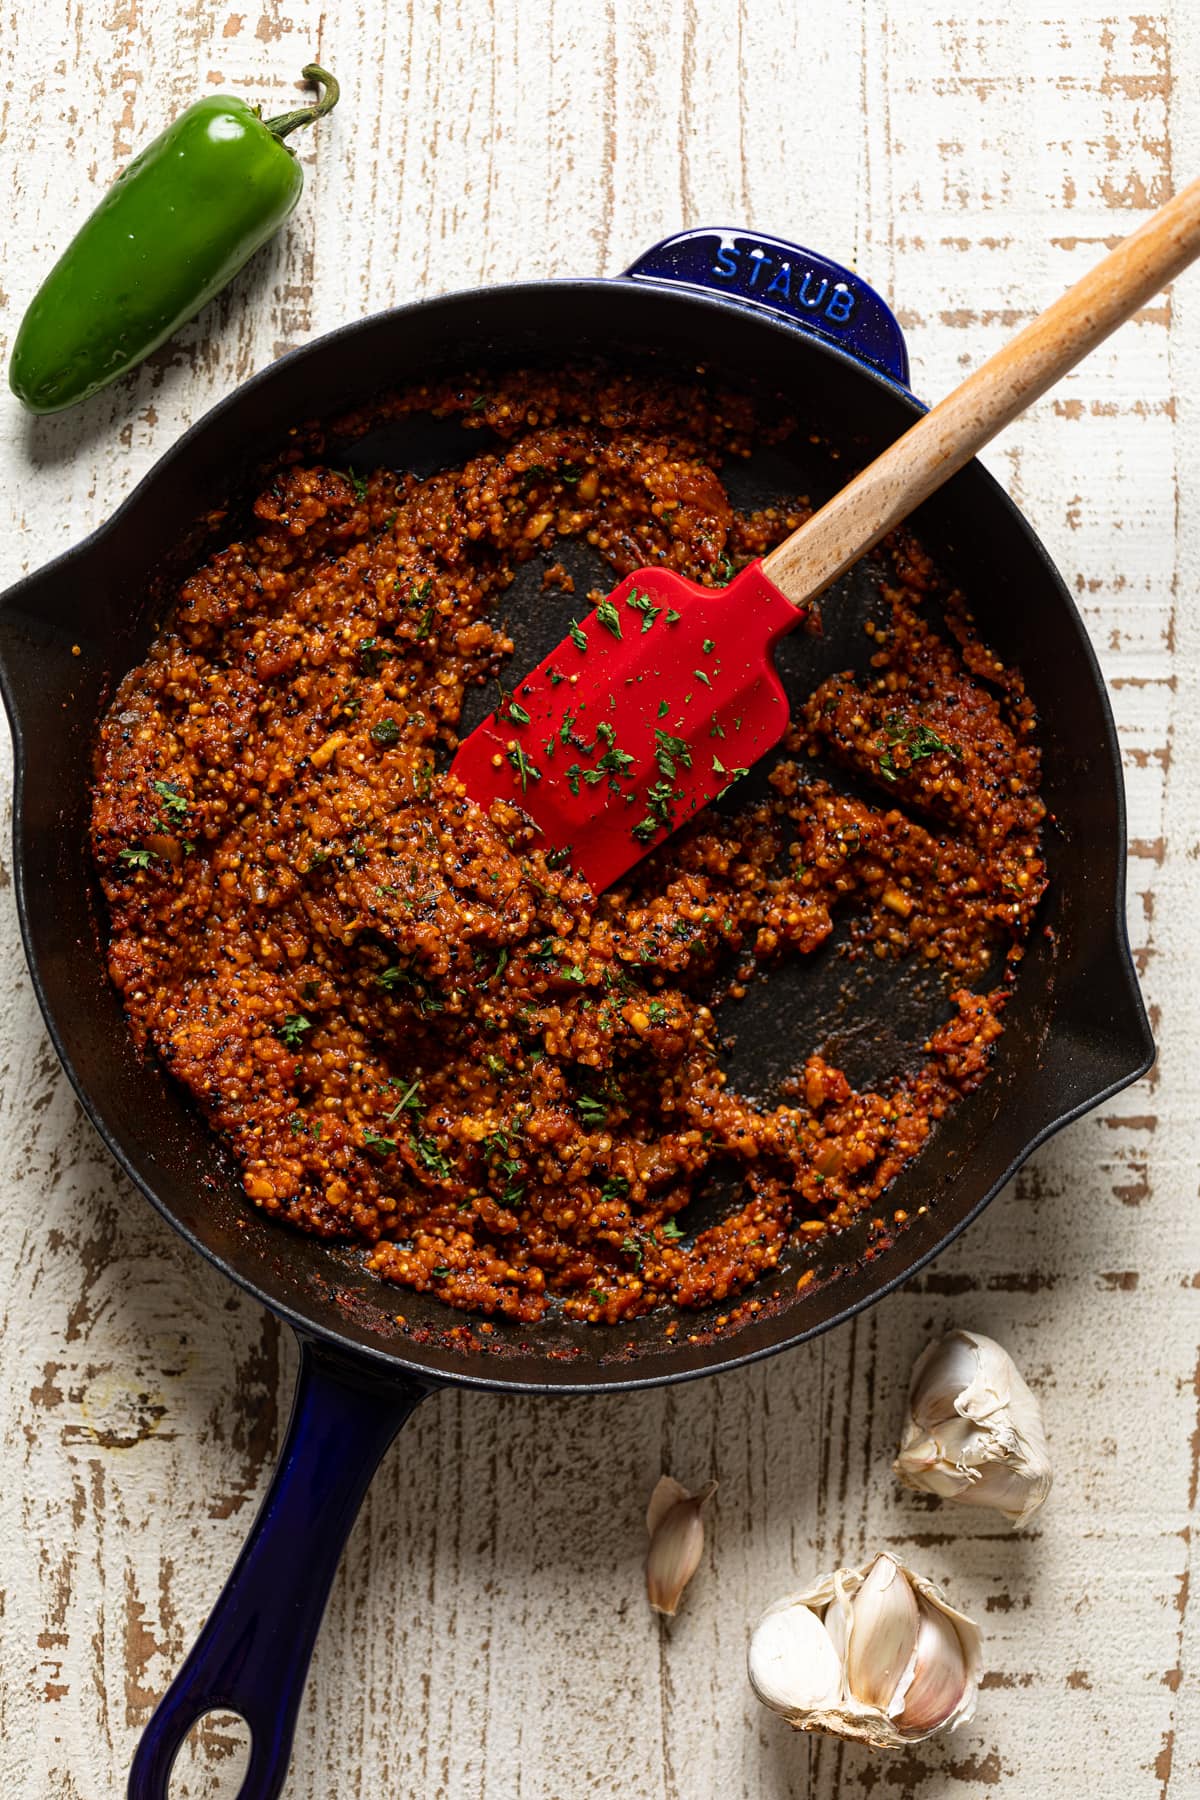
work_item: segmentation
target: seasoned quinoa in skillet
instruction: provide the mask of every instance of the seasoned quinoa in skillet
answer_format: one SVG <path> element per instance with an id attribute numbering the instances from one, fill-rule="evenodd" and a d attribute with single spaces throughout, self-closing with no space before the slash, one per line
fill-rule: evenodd
<path id="1" fill-rule="evenodd" d="M 166 627 L 121 685 L 99 732 L 91 835 L 111 914 L 109 966 L 131 1020 L 236 1154 L 253 1204 L 299 1230 L 360 1242 L 377 1275 L 471 1311 L 535 1321 L 551 1303 L 572 1319 L 616 1321 L 665 1302 L 689 1308 L 736 1295 L 777 1264 L 788 1243 L 841 1226 L 878 1199 L 953 1101 L 983 1079 L 1002 1020 L 1004 983 L 976 993 L 999 956 L 1011 975 L 1044 884 L 1035 718 L 1019 680 L 978 640 L 962 597 L 947 593 L 911 538 L 892 540 L 883 625 L 868 626 L 864 674 L 827 679 L 796 712 L 766 800 L 698 817 L 600 900 L 502 804 L 486 817 L 445 774 L 467 688 L 509 672 L 499 597 L 522 560 L 543 556 L 547 602 L 566 625 L 592 602 L 553 559 L 557 538 L 584 537 L 621 575 L 652 561 L 716 585 L 803 521 L 806 503 L 735 513 L 719 471 L 768 435 L 743 397 L 583 368 L 409 391 L 371 417 L 430 412 L 489 430 L 472 460 L 435 476 L 342 473 L 311 460 L 286 466 L 254 504 L 254 530 L 215 554 L 182 585 Z M 813 1045 L 796 1042 L 795 1075 L 768 1104 L 737 1093 L 725 1078 L 711 1005 L 759 970 L 822 945 L 839 910 L 851 919 L 850 955 L 921 959 L 945 978 L 948 1020 L 879 1091 L 858 1091 Z M 724 1217 L 691 1234 L 683 1209 L 714 1176 L 736 1184 Z M 813 774 L 815 755 L 851 771 L 854 798 Z"/>

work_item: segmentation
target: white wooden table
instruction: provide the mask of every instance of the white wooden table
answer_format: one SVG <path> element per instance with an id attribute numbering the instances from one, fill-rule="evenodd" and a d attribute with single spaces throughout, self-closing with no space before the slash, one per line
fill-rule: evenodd
<path id="1" fill-rule="evenodd" d="M 1015 429 L 988 458 L 1056 555 L 1105 663 L 1124 749 L 1131 815 L 1130 924 L 1161 1050 L 1155 1075 L 1053 1141 L 932 1273 L 843 1331 L 769 1365 L 667 1394 L 554 1406 L 448 1393 L 425 1407 L 382 1467 L 340 1573 L 299 1729 L 290 1800 L 416 1796 L 495 1800 L 988 1799 L 994 1794 L 1176 1800 L 1200 1792 L 1196 1625 L 1185 1620 L 1195 1427 L 1200 847 L 1200 273 L 1192 272 Z M 192 328 L 87 416 L 34 425 L 0 401 L 0 577 L 6 584 L 98 523 L 190 421 L 271 357 L 352 316 L 424 293 L 509 278 L 616 272 L 645 244 L 684 223 L 742 224 L 795 237 L 855 263 L 894 301 L 910 338 L 916 391 L 937 395 L 1200 166 L 1200 8 L 1184 0 L 1133 13 L 1117 0 L 928 5 L 922 0 L 695 0 L 691 8 L 622 0 L 433 0 L 429 5 L 123 0 L 88 6 L 27 0 L 0 30 L 0 352 L 48 261 L 134 150 L 197 94 L 229 88 L 281 111 L 314 52 L 342 78 L 342 107 L 305 145 L 306 199 L 282 237 Z M 0 1795 L 27 1800 L 97 1800 L 119 1794 L 134 1742 L 227 1572 L 265 1484 L 288 1398 L 292 1353 L 278 1326 L 184 1249 L 101 1154 L 57 1067 L 25 976 L 7 872 L 0 868 L 0 1199 L 4 1212 L 0 1513 Z M 892 1761 L 795 1737 L 751 1701 L 742 1674 L 747 1621 L 813 1570 L 891 1547 L 945 1584 L 986 1627 L 988 1680 L 974 1724 Z M 1043 1396 L 1059 1474 L 1051 1505 L 1024 1538 L 901 1495 L 888 1474 L 908 1366 L 930 1332 L 972 1323 L 1008 1343 Z M 640 1592 L 644 1498 L 664 1466 L 686 1481 L 720 1475 L 706 1562 L 673 1628 L 650 1618 Z M 178 1786 L 190 1796 L 228 1792 L 230 1733 L 214 1726 Z"/>

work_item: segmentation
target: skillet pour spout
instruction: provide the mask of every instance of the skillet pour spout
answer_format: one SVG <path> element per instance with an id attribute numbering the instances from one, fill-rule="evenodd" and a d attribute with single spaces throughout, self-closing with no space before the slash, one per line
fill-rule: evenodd
<path id="1" fill-rule="evenodd" d="M 1124 933 L 1125 813 L 1117 742 L 1097 662 L 1070 596 L 1026 521 L 978 463 L 967 466 L 913 521 L 933 560 L 967 591 L 981 633 L 1041 697 L 1050 894 L 1009 999 L 992 1077 L 954 1109 L 890 1193 L 911 1223 L 871 1248 L 852 1230 L 817 1253 L 815 1280 L 796 1293 L 794 1276 L 746 1325 L 725 1332 L 710 1310 L 672 1338 L 656 1314 L 622 1327 L 501 1324 L 485 1339 L 431 1296 L 405 1296 L 406 1326 L 396 1324 L 396 1301 L 353 1255 L 285 1232 L 248 1207 L 237 1176 L 180 1090 L 134 1044 L 105 968 L 103 907 L 87 853 L 88 800 L 96 726 L 116 679 L 142 655 L 172 582 L 205 543 L 206 521 L 249 490 L 304 418 L 342 419 L 379 392 L 445 372 L 602 358 L 635 367 L 711 368 L 734 384 L 781 394 L 816 431 L 851 421 L 855 455 L 866 458 L 918 418 L 896 320 L 860 278 L 797 246 L 716 230 L 688 233 L 655 248 L 622 280 L 536 283 L 447 296 L 361 320 L 280 360 L 223 401 L 178 442 L 99 532 L 0 599 L 0 681 L 15 740 L 14 862 L 17 909 L 32 977 L 51 1037 L 82 1105 L 120 1167 L 180 1235 L 248 1294 L 294 1325 L 304 1345 L 301 1384 L 279 1468 L 229 1588 L 151 1728 L 129 1786 L 135 1800 L 163 1800 L 175 1745 L 197 1715 L 216 1702 L 249 1717 L 256 1741 L 244 1800 L 270 1800 L 282 1789 L 299 1691 L 336 1557 L 376 1462 L 416 1403 L 445 1383 L 534 1395 L 624 1392 L 731 1369 L 810 1339 L 878 1300 L 928 1262 L 968 1224 L 1051 1131 L 1146 1072 L 1154 1052 Z M 761 1066 L 795 1039 L 795 1002 L 786 994 L 761 1037 Z M 767 304 L 755 249 L 771 260 L 778 291 Z M 306 1533 L 318 1512 L 327 1524 L 318 1568 Z M 445 422 L 427 421 L 429 458 L 444 456 Z M 797 462 L 794 493 L 829 476 Z M 852 621 L 863 598 L 852 586 L 838 600 Z M 393 454 L 418 467 L 412 443 Z"/>

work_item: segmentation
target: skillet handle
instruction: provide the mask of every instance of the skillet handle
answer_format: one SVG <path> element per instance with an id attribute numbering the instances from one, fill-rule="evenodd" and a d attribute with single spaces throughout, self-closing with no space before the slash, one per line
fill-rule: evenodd
<path id="1" fill-rule="evenodd" d="M 900 324 L 881 296 L 854 272 L 827 257 L 786 240 L 734 229 L 698 228 L 672 235 L 652 246 L 624 271 L 622 278 L 702 291 L 779 316 L 790 324 L 836 344 L 907 390 L 909 377 L 908 354 Z"/>
<path id="2" fill-rule="evenodd" d="M 341 1553 L 375 1469 L 399 1428 L 432 1388 L 429 1384 L 385 1382 L 302 1336 L 300 1373 L 279 1465 L 239 1558 L 196 1643 L 155 1712 L 139 1744 L 129 1777 L 128 1800 L 167 1800 L 174 1759 L 190 1729 L 211 1709 L 231 1711 L 242 1715 L 252 1734 L 252 1750 L 238 1800 L 277 1800 L 286 1778 L 294 1729 L 311 1655 Z"/>

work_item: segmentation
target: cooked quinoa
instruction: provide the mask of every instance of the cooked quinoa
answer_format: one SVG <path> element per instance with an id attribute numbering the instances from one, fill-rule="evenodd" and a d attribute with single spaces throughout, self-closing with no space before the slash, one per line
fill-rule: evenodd
<path id="1" fill-rule="evenodd" d="M 461 418 L 468 461 L 429 478 L 292 463 L 256 500 L 254 531 L 215 553 L 185 581 L 144 661 L 123 679 L 98 738 L 92 836 L 112 919 L 108 963 L 134 1029 L 187 1089 L 239 1162 L 252 1204 L 299 1230 L 358 1242 L 379 1277 L 470 1311 L 536 1321 L 551 1304 L 573 1319 L 616 1321 L 665 1303 L 692 1308 L 742 1293 L 796 1241 L 840 1227 L 879 1200 L 952 1102 L 983 1080 L 1001 1023 L 1004 983 L 986 985 L 997 959 L 1016 965 L 1044 884 L 1035 715 L 1019 679 L 978 640 L 963 597 L 947 593 L 913 540 L 897 537 L 861 669 L 824 681 L 796 713 L 766 798 L 699 816 L 600 899 L 503 804 L 486 816 L 446 773 L 467 689 L 513 672 L 498 602 L 519 563 L 540 555 L 547 603 L 566 626 L 590 603 L 555 556 L 558 539 L 584 538 L 620 575 L 652 562 L 716 586 L 803 521 L 805 501 L 738 514 L 720 475 L 763 435 L 748 400 L 711 389 L 578 369 L 417 389 L 381 409 Z M 725 1074 L 712 1006 L 758 973 L 823 945 L 841 913 L 853 956 L 920 958 L 945 979 L 947 1022 L 875 1091 L 859 1091 L 811 1045 L 797 1039 L 794 1075 L 768 1103 L 737 1093 Z M 735 1181 L 724 1217 L 690 1231 L 687 1204 L 715 1177 Z M 847 792 L 814 775 L 815 756 L 852 773 Z"/>

